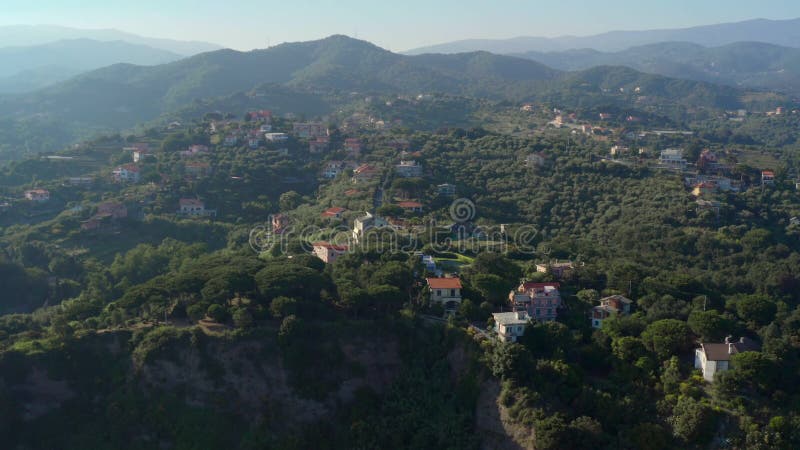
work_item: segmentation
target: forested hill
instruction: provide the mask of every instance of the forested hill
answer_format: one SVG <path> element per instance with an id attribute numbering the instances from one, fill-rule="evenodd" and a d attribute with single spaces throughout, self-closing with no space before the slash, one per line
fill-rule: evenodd
<path id="1" fill-rule="evenodd" d="M 184 60 L 153 67 L 145 67 L 120 64 L 97 70 L 29 95 L 0 100 L 0 115 L 19 117 L 31 116 L 57 118 L 77 124 L 118 128 L 126 128 L 187 105 L 198 99 L 228 95 L 249 90 L 264 83 L 275 83 L 298 90 L 326 93 L 333 91 L 388 94 L 436 92 L 499 100 L 525 101 L 545 98 L 553 93 L 564 92 L 559 98 L 569 106 L 582 102 L 581 95 L 598 93 L 574 88 L 593 83 L 588 78 L 613 78 L 623 74 L 628 85 L 648 85 L 650 98 L 687 103 L 692 107 L 728 108 L 739 106 L 740 92 L 734 89 L 696 82 L 681 81 L 610 67 L 597 68 L 585 73 L 565 74 L 530 60 L 481 52 L 450 55 L 404 56 L 384 50 L 367 42 L 339 35 L 316 41 L 284 44 L 267 49 L 244 53 L 231 50 L 223 50 L 201 54 Z M 709 92 L 697 97 L 696 92 Z"/>

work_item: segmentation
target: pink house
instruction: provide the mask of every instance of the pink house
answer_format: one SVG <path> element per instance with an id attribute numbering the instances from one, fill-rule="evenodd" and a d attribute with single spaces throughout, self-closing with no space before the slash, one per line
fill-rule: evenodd
<path id="1" fill-rule="evenodd" d="M 50 197 L 50 191 L 43 189 L 35 189 L 31 190 L 25 191 L 24 195 L 27 200 L 38 202 L 45 202 L 49 201 Z"/>
<path id="2" fill-rule="evenodd" d="M 553 321 L 557 316 L 557 310 L 561 306 L 562 302 L 558 288 L 560 287 L 560 283 L 540 283 L 524 282 L 516 290 L 509 293 L 509 300 L 515 310 L 526 310 L 530 316 L 540 322 Z"/>
<path id="3" fill-rule="evenodd" d="M 346 245 L 337 245 L 322 241 L 323 242 L 317 242 L 313 244 L 313 254 L 326 263 L 332 263 L 340 256 L 348 251 L 349 247 Z"/>

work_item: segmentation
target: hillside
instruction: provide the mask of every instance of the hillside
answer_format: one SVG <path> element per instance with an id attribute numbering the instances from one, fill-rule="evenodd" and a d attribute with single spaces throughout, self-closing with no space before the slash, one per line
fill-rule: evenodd
<path id="1" fill-rule="evenodd" d="M 157 65 L 181 59 L 182 55 L 146 46 L 119 41 L 108 42 L 85 39 L 76 39 L 26 47 L 10 47 L 0 48 L 0 93 L 9 93 L 31 91 L 68 79 L 80 73 L 119 63 L 127 63 L 139 65 Z"/>
<path id="2" fill-rule="evenodd" d="M 248 91 L 262 84 L 282 85 L 298 92 L 326 93 L 399 94 L 440 93 L 498 100 L 524 101 L 546 99 L 554 92 L 562 92 L 561 99 L 569 106 L 584 101 L 574 95 L 575 75 L 562 73 L 534 61 L 482 52 L 448 55 L 405 56 L 390 52 L 366 42 L 342 36 L 333 36 L 322 40 L 279 45 L 268 49 L 245 52 L 220 50 L 153 67 L 119 64 L 87 73 L 29 95 L 0 99 L 0 115 L 12 117 L 31 117 L 67 118 L 73 125 L 124 129 L 189 105 L 201 99 L 226 96 Z M 623 81 L 629 85 L 646 83 L 656 88 L 649 91 L 650 98 L 694 107 L 727 108 L 738 106 L 741 93 L 728 88 L 693 82 L 682 82 L 628 70 Z M 606 67 L 579 76 L 595 77 L 602 71 L 607 80 L 620 73 L 618 69 Z M 599 94 L 608 102 L 617 103 L 635 100 L 583 89 L 584 93 Z M 696 95 L 695 91 L 707 91 L 710 95 Z"/>
<path id="3" fill-rule="evenodd" d="M 601 52 L 590 49 L 571 50 L 560 52 L 527 52 L 514 55 L 537 61 L 560 70 L 581 70 L 601 65 L 622 65 L 644 72 L 666 76 L 752 88 L 783 91 L 793 93 L 800 92 L 800 49 L 755 42 L 739 42 L 718 47 L 707 47 L 686 42 L 666 42 L 636 47 L 617 52 Z"/>
<path id="4" fill-rule="evenodd" d="M 455 53 L 481 50 L 504 54 L 517 53 L 532 51 L 547 52 L 589 48 L 601 51 L 620 51 L 631 47 L 662 42 L 677 41 L 689 42 L 706 46 L 719 46 L 744 41 L 753 41 L 791 47 L 800 47 L 800 19 L 780 20 L 756 19 L 741 22 L 710 25 L 686 28 L 631 31 L 614 31 L 588 36 L 562 36 L 553 38 L 539 37 L 519 37 L 508 39 L 474 39 L 451 42 L 408 50 L 407 54 L 440 53 Z"/>

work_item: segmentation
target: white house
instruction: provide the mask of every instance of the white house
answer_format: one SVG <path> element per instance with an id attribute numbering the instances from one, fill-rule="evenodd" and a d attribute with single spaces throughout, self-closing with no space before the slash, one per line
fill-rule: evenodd
<path id="1" fill-rule="evenodd" d="M 358 243 L 364 235 L 367 232 L 371 229 L 376 228 L 386 227 L 389 225 L 387 221 L 380 217 L 372 215 L 371 213 L 366 213 L 366 215 L 355 219 L 352 234 L 354 242 Z"/>
<path id="2" fill-rule="evenodd" d="M 270 142 L 284 142 L 288 140 L 288 135 L 285 133 L 265 133 L 265 139 Z"/>
<path id="3" fill-rule="evenodd" d="M 216 216 L 216 210 L 212 210 L 206 209 L 203 201 L 198 199 L 188 198 L 183 198 L 179 200 L 179 214 L 187 216 L 197 217 L 198 216 Z"/>
<path id="4" fill-rule="evenodd" d="M 422 166 L 415 161 L 402 161 L 397 165 L 395 167 L 395 171 L 399 177 L 409 178 L 410 177 L 420 177 L 422 174 Z"/>
<path id="5" fill-rule="evenodd" d="M 31 190 L 25 191 L 24 195 L 27 200 L 38 202 L 45 202 L 49 201 L 50 197 L 50 191 L 43 189 L 35 189 Z"/>
<path id="6" fill-rule="evenodd" d="M 748 351 L 757 351 L 759 348 L 758 344 L 747 338 L 743 337 L 737 342 L 732 342 L 727 337 L 724 343 L 702 343 L 700 347 L 695 350 L 695 360 L 694 367 L 702 371 L 704 379 L 709 382 L 714 381 L 715 374 L 729 369 L 732 355 Z"/>
<path id="7" fill-rule="evenodd" d="M 523 336 L 525 328 L 531 322 L 531 318 L 526 311 L 514 311 L 514 312 L 492 313 L 496 325 L 495 328 L 499 340 L 506 342 L 516 342 L 519 337 Z"/>
<path id="8" fill-rule="evenodd" d="M 113 176 L 115 181 L 120 182 L 127 182 L 138 183 L 140 179 L 140 173 L 139 169 L 136 165 L 132 164 L 125 164 L 127 165 L 120 166 L 113 171 Z"/>
<path id="9" fill-rule="evenodd" d="M 687 166 L 687 161 L 683 157 L 683 151 L 680 149 L 676 149 L 672 148 L 670 149 L 666 149 L 661 151 L 659 160 L 660 164 L 661 164 L 673 169 L 683 169 Z"/>

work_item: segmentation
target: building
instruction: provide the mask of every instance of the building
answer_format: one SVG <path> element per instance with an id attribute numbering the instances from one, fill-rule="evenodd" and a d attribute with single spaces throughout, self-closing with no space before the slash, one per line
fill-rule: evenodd
<path id="1" fill-rule="evenodd" d="M 371 213 L 367 213 L 363 216 L 355 219 L 352 233 L 353 241 L 358 243 L 370 229 L 386 227 L 389 225 L 387 221 L 380 217 L 372 215 Z"/>
<path id="2" fill-rule="evenodd" d="M 456 185 L 446 183 L 444 184 L 437 185 L 437 195 L 445 197 L 456 197 Z"/>
<path id="3" fill-rule="evenodd" d="M 662 150 L 660 154 L 659 163 L 671 169 L 683 170 L 687 166 L 687 161 L 683 157 L 683 151 L 680 149 L 676 149 L 668 149 Z"/>
<path id="4" fill-rule="evenodd" d="M 556 319 L 558 309 L 562 304 L 559 289 L 560 283 L 540 283 L 524 282 L 516 290 L 509 293 L 509 300 L 515 311 L 525 310 L 534 319 L 540 322 L 552 321 Z"/>
<path id="5" fill-rule="evenodd" d="M 762 186 L 767 185 L 772 185 L 774 184 L 775 176 L 773 171 L 767 170 L 765 170 L 761 172 L 761 182 Z"/>
<path id="6" fill-rule="evenodd" d="M 349 247 L 346 245 L 337 245 L 326 242 L 317 242 L 313 244 L 313 254 L 326 263 L 333 263 L 340 256 L 348 251 Z"/>
<path id="7" fill-rule="evenodd" d="M 155 156 L 145 149 L 141 150 L 134 150 L 132 153 L 132 158 L 134 163 L 136 163 L 146 160 L 144 159 L 154 158 Z"/>
<path id="8" fill-rule="evenodd" d="M 322 217 L 325 218 L 336 219 L 340 219 L 342 215 L 346 210 L 345 208 L 339 207 L 331 207 L 326 210 L 322 213 Z"/>
<path id="9" fill-rule="evenodd" d="M 179 200 L 179 214 L 187 216 L 195 217 L 200 216 L 215 215 L 215 212 L 211 210 L 206 210 L 205 205 L 203 201 L 199 199 L 185 198 Z"/>
<path id="10" fill-rule="evenodd" d="M 353 170 L 353 182 L 358 183 L 368 181 L 373 179 L 379 175 L 379 171 L 375 167 L 368 164 L 364 164 Z"/>
<path id="11" fill-rule="evenodd" d="M 714 381 L 714 377 L 717 373 L 728 370 L 730 366 L 731 357 L 736 354 L 748 351 L 758 351 L 760 347 L 757 343 L 747 338 L 743 337 L 737 342 L 731 342 L 730 338 L 726 338 L 725 343 L 701 343 L 699 348 L 695 350 L 695 356 L 694 367 L 701 370 L 705 380 L 710 382 Z"/>
<path id="12" fill-rule="evenodd" d="M 712 195 L 716 193 L 718 188 L 716 183 L 710 182 L 702 182 L 695 185 L 692 191 L 692 195 L 696 197 L 707 197 Z"/>
<path id="13" fill-rule="evenodd" d="M 228 135 L 224 138 L 223 142 L 224 146 L 231 147 L 235 146 L 239 143 L 239 138 L 235 135 Z"/>
<path id="14" fill-rule="evenodd" d="M 67 183 L 72 186 L 81 186 L 85 187 L 93 184 L 94 180 L 92 177 L 71 177 L 67 179 Z"/>
<path id="15" fill-rule="evenodd" d="M 322 172 L 322 177 L 327 179 L 331 179 L 335 178 L 345 171 L 345 164 L 341 161 L 329 161 L 325 166 Z"/>
<path id="16" fill-rule="evenodd" d="M 112 173 L 114 180 L 117 182 L 125 182 L 138 183 L 140 180 L 140 171 L 138 167 L 134 164 L 128 164 L 117 167 Z"/>
<path id="17" fill-rule="evenodd" d="M 536 268 L 537 272 L 544 273 L 551 273 L 557 278 L 563 278 L 569 275 L 574 269 L 574 265 L 571 261 L 567 261 L 563 262 L 555 261 L 555 262 L 536 264 Z"/>
<path id="18" fill-rule="evenodd" d="M 516 342 L 519 338 L 523 336 L 525 329 L 531 322 L 531 318 L 526 311 L 519 311 L 496 313 L 492 314 L 495 324 L 495 330 L 500 341 L 507 342 Z"/>
<path id="19" fill-rule="evenodd" d="M 356 138 L 347 138 L 344 144 L 344 148 L 350 157 L 357 159 L 361 156 L 362 144 L 360 140 Z"/>
<path id="20" fill-rule="evenodd" d="M 611 156 L 619 156 L 627 154 L 631 153 L 630 152 L 630 148 L 626 146 L 615 145 L 611 147 L 610 152 Z"/>
<path id="21" fill-rule="evenodd" d="M 525 159 L 525 165 L 532 168 L 544 166 L 545 162 L 545 158 L 543 154 L 539 153 L 535 153 L 528 155 Z"/>
<path id="22" fill-rule="evenodd" d="M 417 213 L 423 213 L 423 206 L 421 203 L 414 201 L 403 201 L 396 204 L 406 212 Z"/>
<path id="23" fill-rule="evenodd" d="M 275 133 L 269 132 L 271 133 L 265 133 L 264 138 L 269 142 L 275 143 L 287 141 L 289 137 L 288 134 L 284 133 Z"/>
<path id="24" fill-rule="evenodd" d="M 328 136 L 323 136 L 315 138 L 314 140 L 309 141 L 309 153 L 316 154 L 326 152 L 329 148 L 330 144 L 330 140 Z"/>
<path id="25" fill-rule="evenodd" d="M 210 149 L 206 146 L 197 144 L 190 146 L 187 150 L 179 152 L 182 157 L 190 157 L 208 153 Z"/>
<path id="26" fill-rule="evenodd" d="M 313 122 L 303 123 L 298 122 L 293 124 L 293 133 L 299 137 L 304 138 L 315 138 L 323 136 L 328 136 L 329 132 L 327 127 L 321 123 L 317 122 Z"/>
<path id="27" fill-rule="evenodd" d="M 261 110 L 257 111 L 248 112 L 249 120 L 260 121 L 262 120 L 268 123 L 272 121 L 272 112 L 268 110 Z"/>
<path id="28" fill-rule="evenodd" d="M 97 210 L 97 215 L 106 215 L 114 219 L 119 219 L 128 217 L 128 210 L 126 206 L 121 203 L 114 202 L 108 201 L 110 202 L 104 202 L 98 205 Z"/>
<path id="29" fill-rule="evenodd" d="M 204 161 L 189 161 L 184 166 L 186 174 L 192 177 L 202 177 L 207 175 L 211 172 L 209 163 Z"/>
<path id="30" fill-rule="evenodd" d="M 136 152 L 136 151 L 145 153 L 149 151 L 149 144 L 145 143 L 133 143 L 128 146 L 123 148 L 124 151 Z"/>
<path id="31" fill-rule="evenodd" d="M 608 318 L 615 315 L 630 315 L 632 300 L 620 295 L 614 295 L 600 299 L 600 305 L 593 307 L 591 315 L 591 323 L 592 327 L 597 329 L 601 328 L 603 321 Z"/>
<path id="32" fill-rule="evenodd" d="M 258 149 L 261 143 L 261 139 L 257 137 L 252 137 L 248 139 L 248 145 L 250 149 Z"/>
<path id="33" fill-rule="evenodd" d="M 34 189 L 25 191 L 24 195 L 26 199 L 31 201 L 38 202 L 42 202 L 40 203 L 46 202 L 50 200 L 50 191 L 43 189 Z"/>
<path id="34" fill-rule="evenodd" d="M 422 176 L 422 166 L 415 161 L 411 160 L 404 160 L 399 164 L 395 166 L 395 171 L 397 176 L 405 178 L 416 177 Z"/>
<path id="35" fill-rule="evenodd" d="M 426 278 L 430 295 L 430 302 L 442 305 L 446 311 L 455 311 L 462 301 L 461 296 L 462 285 L 459 278 L 454 277 L 450 278 Z"/>

